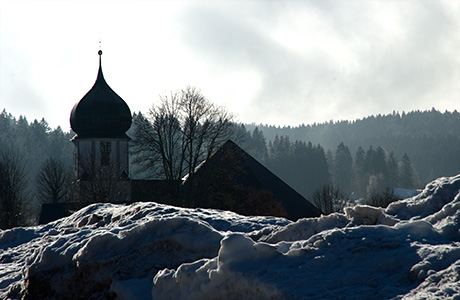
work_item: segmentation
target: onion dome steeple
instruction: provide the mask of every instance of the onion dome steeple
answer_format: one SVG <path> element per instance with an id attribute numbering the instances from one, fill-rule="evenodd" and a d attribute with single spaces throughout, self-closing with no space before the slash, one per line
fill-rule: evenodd
<path id="1" fill-rule="evenodd" d="M 131 111 L 125 101 L 112 90 L 105 80 L 102 72 L 101 59 L 102 51 L 99 49 L 99 69 L 97 79 L 93 86 L 81 100 L 75 104 L 71 112 L 70 121 L 71 127 L 76 134 L 76 138 L 116 138 L 129 139 L 125 132 L 130 128 L 132 121 Z"/>

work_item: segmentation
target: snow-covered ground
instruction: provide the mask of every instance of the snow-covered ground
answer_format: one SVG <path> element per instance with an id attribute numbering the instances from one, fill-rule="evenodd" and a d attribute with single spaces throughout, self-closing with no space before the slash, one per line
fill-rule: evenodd
<path id="1" fill-rule="evenodd" d="M 139 203 L 128 206 L 108 204 L 95 204 L 80 210 L 71 216 L 43 226 L 20 228 L 0 232 L 0 299 L 304 299 L 460 299 L 460 175 L 433 181 L 417 196 L 393 203 L 386 210 L 363 205 L 347 208 L 344 214 L 336 214 L 293 222 L 275 217 L 245 217 L 230 212 L 200 209 L 185 209 L 152 203 Z"/>

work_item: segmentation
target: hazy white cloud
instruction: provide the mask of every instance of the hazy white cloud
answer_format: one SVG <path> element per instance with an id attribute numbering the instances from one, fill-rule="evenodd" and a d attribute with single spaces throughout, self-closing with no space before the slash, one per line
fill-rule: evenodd
<path id="1" fill-rule="evenodd" d="M 406 110 L 438 108 L 452 110 L 460 108 L 460 3 L 454 0 L 440 1 L 358 1 L 131 1 L 15 1 L 3 0 L 0 5 L 0 106 L 15 114 L 24 114 L 33 118 L 45 117 L 54 126 L 61 125 L 68 129 L 68 115 L 72 106 L 90 89 L 96 77 L 98 41 L 102 37 L 104 74 L 112 88 L 127 101 L 133 111 L 147 110 L 160 93 L 190 85 L 197 86 L 210 100 L 226 105 L 244 122 L 297 125 L 323 121 L 360 118 L 372 114 Z"/>
<path id="2" fill-rule="evenodd" d="M 230 7 L 219 5 L 195 6 L 186 12 L 182 34 L 188 48 L 226 70 L 235 68 L 250 69 L 261 79 L 257 91 L 246 103 L 245 117 L 252 115 L 255 122 L 293 124 L 313 122 L 318 120 L 356 118 L 380 112 L 385 113 L 395 110 L 427 109 L 433 106 L 453 109 L 459 106 L 460 96 L 458 92 L 460 62 L 457 55 L 459 24 L 449 6 L 439 2 L 429 1 L 416 3 L 412 1 L 304 1 L 300 2 L 274 2 L 262 7 L 253 3 L 237 3 Z M 449 95 L 444 91 L 450 91 L 455 95 Z"/>

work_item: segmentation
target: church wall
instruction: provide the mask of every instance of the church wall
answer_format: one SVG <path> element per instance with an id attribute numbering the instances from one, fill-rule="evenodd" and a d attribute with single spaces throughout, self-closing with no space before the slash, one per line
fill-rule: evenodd
<path id="1" fill-rule="evenodd" d="M 127 140 L 113 139 L 77 139 L 74 140 L 75 146 L 75 174 L 77 178 L 82 178 L 85 167 L 90 166 L 96 168 L 114 166 L 119 170 L 127 175 L 129 174 L 128 142 Z"/>
<path id="2" fill-rule="evenodd" d="M 128 176 L 129 174 L 129 154 L 128 141 L 118 141 L 116 142 L 120 145 L 116 148 L 120 151 L 118 151 L 119 155 L 118 161 L 120 166 L 120 169 L 124 171 Z"/>

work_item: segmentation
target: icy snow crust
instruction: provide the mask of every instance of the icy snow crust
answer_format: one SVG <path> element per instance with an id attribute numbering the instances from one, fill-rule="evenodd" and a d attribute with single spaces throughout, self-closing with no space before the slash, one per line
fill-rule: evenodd
<path id="1" fill-rule="evenodd" d="M 348 208 L 344 214 L 336 214 L 291 222 L 285 219 L 269 217 L 246 217 L 224 211 L 197 209 L 185 209 L 152 203 L 139 203 L 128 206 L 105 204 L 95 204 L 80 210 L 71 216 L 43 226 L 16 229 L 0 232 L 0 299 L 271 299 L 460 299 L 460 175 L 433 181 L 417 196 L 393 203 L 387 209 L 359 206 Z"/>

